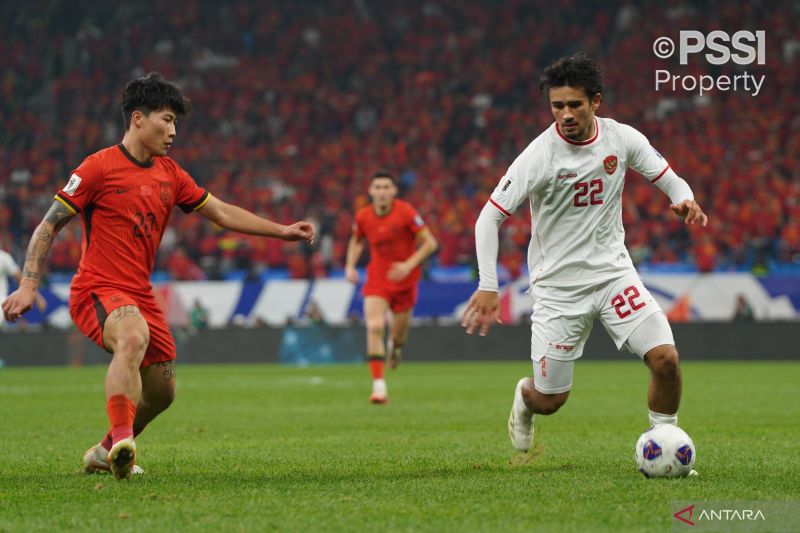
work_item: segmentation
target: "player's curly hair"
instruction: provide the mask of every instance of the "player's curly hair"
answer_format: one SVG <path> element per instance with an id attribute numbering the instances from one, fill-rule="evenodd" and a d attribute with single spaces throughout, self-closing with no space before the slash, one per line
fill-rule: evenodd
<path id="1" fill-rule="evenodd" d="M 560 58 L 546 67 L 543 72 L 540 79 L 540 88 L 545 95 L 551 88 L 567 86 L 583 88 L 590 100 L 597 94 L 603 92 L 602 73 L 598 64 L 584 52 L 580 52 L 573 55 Z"/>
<path id="2" fill-rule="evenodd" d="M 148 116 L 150 112 L 168 109 L 179 115 L 187 115 L 191 108 L 191 101 L 184 96 L 178 86 L 165 80 L 158 72 L 150 72 L 144 76 L 128 82 L 125 86 L 123 91 L 121 108 L 126 132 L 129 129 L 132 113 L 138 110 Z"/>

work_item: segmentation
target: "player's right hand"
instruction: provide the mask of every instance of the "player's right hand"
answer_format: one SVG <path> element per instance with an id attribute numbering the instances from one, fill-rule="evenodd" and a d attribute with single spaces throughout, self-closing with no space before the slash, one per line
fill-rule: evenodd
<path id="1" fill-rule="evenodd" d="M 347 266 L 345 275 L 347 280 L 352 283 L 357 284 L 359 280 L 359 275 L 358 270 L 352 267 L 348 267 Z"/>
<path id="2" fill-rule="evenodd" d="M 281 239 L 289 241 L 297 241 L 301 240 L 305 241 L 309 244 L 313 244 L 315 236 L 315 226 L 311 222 L 301 221 L 284 227 L 280 236 Z"/>
<path id="3" fill-rule="evenodd" d="M 502 323 L 499 316 L 499 297 L 497 292 L 476 290 L 469 300 L 461 318 L 461 326 L 466 328 L 466 334 L 472 334 L 479 326 L 479 336 L 485 336 L 488 332 L 490 326 L 495 323 Z"/>
<path id="4" fill-rule="evenodd" d="M 37 295 L 36 291 L 28 289 L 24 287 L 20 287 L 15 291 L 3 302 L 2 307 L 5 319 L 11 322 L 15 322 L 20 316 L 31 309 Z"/>

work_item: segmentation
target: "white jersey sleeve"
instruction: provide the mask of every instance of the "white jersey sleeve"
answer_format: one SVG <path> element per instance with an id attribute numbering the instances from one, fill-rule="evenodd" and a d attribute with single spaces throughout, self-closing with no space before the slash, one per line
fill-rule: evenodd
<path id="1" fill-rule="evenodd" d="M 513 162 L 491 195 L 490 202 L 506 216 L 510 216 L 520 204 L 531 196 L 542 187 L 551 156 L 551 151 L 545 134 L 543 133 L 533 140 L 523 152 Z"/>
<path id="2" fill-rule="evenodd" d="M 634 128 L 627 125 L 621 125 L 626 144 L 629 166 L 653 184 L 664 175 L 670 167 L 669 163 L 665 160 L 661 154 L 652 147 L 645 136 Z"/>
<path id="3" fill-rule="evenodd" d="M 688 184 L 673 171 L 668 163 L 659 152 L 652 147 L 644 135 L 630 126 L 623 125 L 628 149 L 629 166 L 643 176 L 669 196 L 674 204 L 686 199 L 693 200 L 694 196 L 692 191 Z"/>

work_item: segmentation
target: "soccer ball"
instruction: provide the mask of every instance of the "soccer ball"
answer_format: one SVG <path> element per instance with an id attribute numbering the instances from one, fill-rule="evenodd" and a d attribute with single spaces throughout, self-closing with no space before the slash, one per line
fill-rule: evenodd
<path id="1" fill-rule="evenodd" d="M 636 445 L 635 458 L 640 471 L 648 478 L 657 477 L 683 477 L 690 474 L 696 457 L 696 451 L 692 440 L 685 431 L 676 426 L 668 424 L 660 424 L 649 429 L 640 436 Z"/>

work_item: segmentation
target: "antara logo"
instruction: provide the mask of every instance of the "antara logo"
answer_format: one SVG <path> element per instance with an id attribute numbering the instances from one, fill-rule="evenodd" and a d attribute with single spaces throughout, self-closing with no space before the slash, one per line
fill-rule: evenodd
<path id="1" fill-rule="evenodd" d="M 676 512 L 673 516 L 677 519 L 691 526 L 696 524 L 691 520 L 694 508 L 694 504 L 693 504 L 685 508 Z M 688 512 L 688 518 L 684 516 Z"/>

